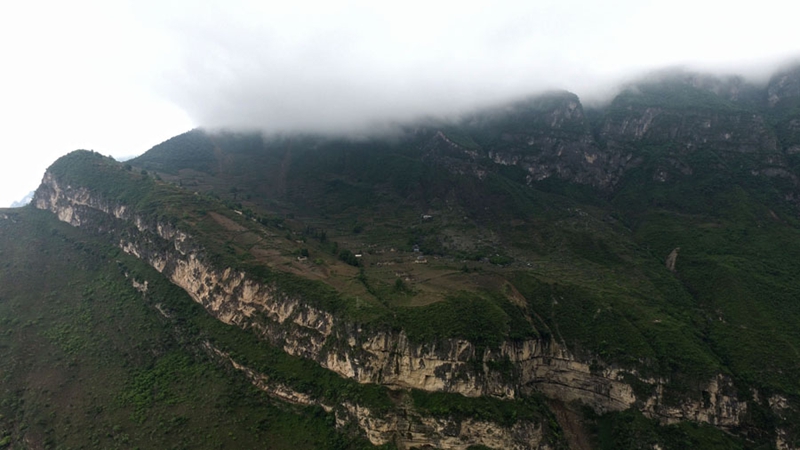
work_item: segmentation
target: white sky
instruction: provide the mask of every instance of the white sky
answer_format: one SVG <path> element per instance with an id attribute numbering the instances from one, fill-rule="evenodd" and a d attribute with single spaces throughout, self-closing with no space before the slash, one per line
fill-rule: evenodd
<path id="1" fill-rule="evenodd" d="M 59 156 L 80 147 L 119 157 L 139 154 L 158 143 L 195 126 L 247 128 L 269 131 L 355 131 L 430 114 L 450 114 L 483 104 L 553 88 L 569 89 L 590 100 L 606 97 L 620 80 L 651 69 L 679 64 L 706 70 L 743 72 L 762 78 L 787 58 L 800 56 L 800 42 L 795 24 L 800 8 L 787 0 L 748 2 L 681 0 L 650 2 L 640 0 L 452 1 L 225 1 L 4 0 L 0 5 L 0 121 L 0 206 L 7 206 L 37 186 L 46 167 Z"/>

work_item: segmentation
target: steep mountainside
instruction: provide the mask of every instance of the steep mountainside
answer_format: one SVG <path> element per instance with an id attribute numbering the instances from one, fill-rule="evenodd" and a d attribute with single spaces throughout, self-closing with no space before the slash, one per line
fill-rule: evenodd
<path id="1" fill-rule="evenodd" d="M 800 439 L 800 353 L 800 277 L 799 164 L 800 144 L 800 68 L 777 73 L 765 88 L 738 79 L 670 72 L 629 86 L 602 109 L 585 110 L 574 93 L 555 92 L 467 115 L 456 121 L 415 123 L 388 137 L 334 138 L 189 131 L 124 164 L 92 152 L 75 151 L 50 166 L 32 204 L 53 217 L 31 210 L 2 212 L 6 225 L 0 250 L 12 252 L 26 223 L 46 246 L 54 217 L 75 226 L 70 235 L 91 243 L 91 256 L 116 260 L 117 277 L 144 292 L 140 304 L 177 336 L 175 352 L 188 351 L 196 361 L 250 382 L 276 402 L 310 407 L 324 424 L 317 435 L 341 445 L 382 445 L 399 448 L 796 448 Z M 28 419 L 16 409 L 5 417 L 16 443 L 29 439 L 21 424 Z M 27 302 L 15 291 L 0 294 L 0 306 Z M 7 267 L 0 274 L 12 286 L 19 275 Z M 80 267 L 81 281 L 74 286 L 94 282 Z M 4 356 L 17 348 L 4 343 Z M 31 299 L 48 297 L 36 290 Z"/>
<path id="2" fill-rule="evenodd" d="M 187 295 L 157 276 L 155 271 L 106 242 L 56 220 L 51 214 L 28 207 L 17 210 L 0 210 L 0 355 L 0 448 L 257 448 L 266 445 L 275 449 L 374 448 L 364 439 L 340 433 L 318 407 L 273 401 L 204 347 L 217 326 Z"/>

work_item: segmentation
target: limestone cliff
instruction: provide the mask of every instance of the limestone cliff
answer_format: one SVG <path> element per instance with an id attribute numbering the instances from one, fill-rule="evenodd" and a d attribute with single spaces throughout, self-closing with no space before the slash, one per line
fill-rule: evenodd
<path id="1" fill-rule="evenodd" d="M 52 173 L 47 173 L 34 199 L 36 208 L 50 210 L 62 221 L 108 237 L 124 251 L 145 261 L 181 288 L 221 321 L 256 330 L 262 337 L 290 354 L 313 360 L 329 370 L 362 383 L 377 383 L 393 387 L 457 393 L 467 396 L 490 396 L 512 398 L 535 391 L 564 402 L 579 401 L 601 412 L 638 408 L 647 415 L 669 423 L 684 420 L 704 422 L 723 427 L 735 427 L 747 410 L 747 402 L 736 397 L 730 380 L 721 375 L 710 380 L 705 390 L 706 398 L 666 402 L 664 392 L 668 380 L 643 378 L 636 371 L 602 364 L 601 370 L 578 358 L 560 344 L 549 340 L 510 341 L 482 351 L 466 340 L 450 339 L 421 344 L 413 344 L 402 330 L 364 330 L 281 290 L 278 286 L 261 282 L 241 270 L 212 266 L 202 247 L 190 234 L 81 187 L 62 184 Z M 390 417 L 375 418 L 351 404 L 348 412 L 377 443 L 383 429 L 397 430 L 407 426 Z M 510 361 L 517 369 L 518 376 L 509 378 L 489 369 L 488 362 Z M 461 431 L 474 436 L 488 434 L 488 424 L 461 423 Z M 425 428 L 439 438 L 438 445 L 445 445 L 449 425 L 431 423 Z M 648 387 L 635 392 L 631 380 Z M 415 431 L 409 431 L 409 445 L 414 442 Z M 482 367 L 475 368 L 474 360 L 483 361 Z M 537 448 L 529 443 L 526 448 Z"/>
<path id="2" fill-rule="evenodd" d="M 497 165 L 518 167 L 525 172 L 526 181 L 529 185 L 552 177 L 595 186 L 604 189 L 609 189 L 614 186 L 631 158 L 630 154 L 617 151 L 601 151 L 592 133 L 582 105 L 576 95 L 566 92 L 554 92 L 499 108 L 479 113 L 465 119 L 461 129 L 481 137 L 469 151 L 472 160 L 487 159 Z M 451 149 L 466 151 L 463 144 L 447 140 L 447 144 Z"/>
<path id="3" fill-rule="evenodd" d="M 435 418 L 421 414 L 408 405 L 401 407 L 399 411 L 390 411 L 386 413 L 377 413 L 367 408 L 351 402 L 335 405 L 323 403 L 280 383 L 273 382 L 267 377 L 237 362 L 227 354 L 219 350 L 209 343 L 205 343 L 205 347 L 208 352 L 245 374 L 255 386 L 274 397 L 290 403 L 311 406 L 319 406 L 328 412 L 335 412 L 337 424 L 341 428 L 355 423 L 373 444 L 378 445 L 393 443 L 400 449 L 432 447 L 450 449 L 465 449 L 471 446 L 482 445 L 491 448 L 521 450 L 534 448 L 543 450 L 551 448 L 544 438 L 540 424 L 519 421 L 511 427 L 503 427 L 491 422 L 470 419 L 460 420 L 449 418 Z"/>
<path id="4" fill-rule="evenodd" d="M 740 79 L 720 79 L 687 74 L 647 82 L 629 87 L 620 94 L 592 120 L 588 118 L 578 97 L 570 93 L 552 93 L 467 117 L 455 132 L 438 130 L 424 146 L 427 158 L 456 173 L 477 175 L 480 179 L 499 166 L 515 166 L 523 171 L 528 186 L 549 179 L 558 179 L 610 191 L 614 190 L 630 171 L 648 163 L 656 163 L 654 179 L 661 182 L 672 181 L 680 175 L 692 175 L 697 169 L 691 161 L 698 151 L 712 151 L 716 154 L 731 155 L 742 167 L 749 167 L 752 175 L 778 176 L 795 179 L 786 171 L 789 166 L 781 145 L 794 148 L 797 144 L 798 119 L 788 119 L 775 130 L 770 116 L 760 110 L 762 92 Z M 796 72 L 774 79 L 769 89 L 770 102 L 791 103 L 796 82 Z M 473 135 L 475 139 L 456 139 Z"/>
<path id="5" fill-rule="evenodd" d="M 243 328 L 274 346 L 350 380 L 390 387 L 398 397 L 409 389 L 455 394 L 440 397 L 478 404 L 483 396 L 523 403 L 536 392 L 564 405 L 577 401 L 601 413 L 633 408 L 664 423 L 687 421 L 708 423 L 749 439 L 751 429 L 765 430 L 780 448 L 795 441 L 796 380 L 792 379 L 795 313 L 797 242 L 800 130 L 797 113 L 800 72 L 796 68 L 778 74 L 763 88 L 740 79 L 680 73 L 661 75 L 628 86 L 608 105 L 586 110 L 575 95 L 559 91 L 448 121 L 423 121 L 388 140 L 356 141 L 318 137 L 275 138 L 194 131 L 166 142 L 125 166 L 90 152 L 78 152 L 50 168 L 33 204 L 105 240 L 152 266 L 220 321 Z M 443 304 L 440 294 L 492 272 L 466 290 L 498 295 L 499 318 L 489 346 L 459 338 L 424 339 L 420 336 L 476 336 L 468 330 L 442 327 L 443 322 L 482 326 L 492 315 L 481 310 L 458 322 L 456 308 L 417 319 Z M 400 414 L 370 411 L 363 405 L 318 405 L 335 409 L 341 423 L 357 424 L 373 442 L 393 441 L 422 445 Z M 382 264 L 405 264 L 413 244 L 443 260 L 441 274 L 449 280 L 434 294 L 424 291 L 436 283 L 393 272 L 413 290 L 386 292 L 393 280 Z M 437 424 L 415 416 L 428 430 L 425 445 L 446 445 L 446 435 L 479 444 L 482 425 Z M 364 251 L 362 276 L 334 259 L 340 245 Z M 271 384 L 264 389 L 287 401 L 322 402 Z M 356 294 L 369 295 L 368 308 L 347 298 Z M 236 361 L 229 361 L 255 381 L 263 379 Z M 321 258 L 295 264 L 303 250 Z M 564 298 L 547 297 L 566 284 Z M 340 241 L 323 240 L 325 227 Z M 776 393 L 787 396 L 787 401 L 772 400 Z M 405 305 L 430 302 L 419 309 Z M 502 436 L 514 432 L 492 428 Z"/>

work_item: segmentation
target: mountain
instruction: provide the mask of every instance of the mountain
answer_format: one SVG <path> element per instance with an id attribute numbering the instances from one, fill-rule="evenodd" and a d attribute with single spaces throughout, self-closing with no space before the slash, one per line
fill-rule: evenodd
<path id="1" fill-rule="evenodd" d="M 32 200 L 35 192 L 31 190 L 31 192 L 27 194 L 24 198 L 18 201 L 14 201 L 10 206 L 11 208 L 15 208 L 24 206 L 30 203 Z"/>
<path id="2" fill-rule="evenodd" d="M 8 263 L 0 271 L 0 302 L 7 331 L 0 342 L 8 385 L 0 404 L 6 444 L 92 446 L 147 445 L 144 436 L 160 436 L 160 446 L 196 439 L 191 446 L 305 445 L 310 448 L 729 448 L 794 448 L 798 446 L 800 315 L 800 232 L 798 187 L 800 142 L 800 67 L 776 73 L 766 86 L 751 85 L 741 78 L 668 71 L 632 83 L 603 108 L 585 109 L 576 94 L 553 92 L 474 112 L 456 120 L 410 123 L 392 135 L 352 138 L 193 131 L 174 137 L 124 164 L 90 151 L 76 151 L 56 161 L 47 171 L 30 208 L 0 211 L 0 250 Z M 95 393 L 79 388 L 86 378 L 103 387 Z M 89 413 L 76 417 L 69 404 Z M 221 414 L 226 422 L 208 427 Z"/>

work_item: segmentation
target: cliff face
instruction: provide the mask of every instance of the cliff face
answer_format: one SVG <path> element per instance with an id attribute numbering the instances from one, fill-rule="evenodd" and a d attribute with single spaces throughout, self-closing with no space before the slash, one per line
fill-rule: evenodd
<path id="1" fill-rule="evenodd" d="M 666 76 L 628 87 L 590 120 L 576 95 L 568 93 L 555 93 L 468 117 L 459 124 L 458 132 L 474 138 L 469 145 L 458 139 L 449 139 L 450 134 L 440 131 L 426 147 L 433 159 L 454 172 L 475 174 L 482 178 L 492 165 L 513 166 L 523 169 L 528 185 L 548 179 L 557 179 L 595 187 L 608 192 L 613 191 L 631 170 L 650 162 L 660 166 L 654 179 L 661 182 L 672 181 L 672 174 L 692 175 L 697 169 L 691 161 L 693 155 L 703 150 L 735 159 L 735 165 L 748 168 L 755 175 L 791 177 L 784 147 L 797 151 L 798 119 L 788 118 L 775 124 L 771 116 L 777 111 L 787 111 L 797 101 L 796 86 L 800 79 L 796 70 L 775 77 L 767 89 L 760 89 L 737 78 L 725 79 L 700 75 Z"/>
<path id="2" fill-rule="evenodd" d="M 377 413 L 367 408 L 351 402 L 346 402 L 340 405 L 332 405 L 321 402 L 281 384 L 272 382 L 269 378 L 237 362 L 227 354 L 206 343 L 205 346 L 208 352 L 245 374 L 255 386 L 272 396 L 290 403 L 311 406 L 319 406 L 328 412 L 334 412 L 339 428 L 354 424 L 360 428 L 372 444 L 379 445 L 393 443 L 400 449 L 418 448 L 427 446 L 450 449 L 462 449 L 477 445 L 481 445 L 492 448 L 521 450 L 534 448 L 544 450 L 550 448 L 539 424 L 520 421 L 511 427 L 504 427 L 491 422 L 469 419 L 435 418 L 421 414 L 410 407 L 404 406 L 398 411 L 391 411 L 384 413 Z"/>
<path id="3" fill-rule="evenodd" d="M 776 152 L 777 148 L 776 138 L 766 125 L 763 117 L 746 111 L 713 112 L 698 110 L 679 110 L 656 106 L 623 104 L 615 107 L 623 110 L 626 114 L 610 115 L 602 124 L 600 134 L 610 145 L 615 146 L 638 142 L 668 144 L 674 147 L 678 154 L 698 149 L 704 146 L 723 152 L 753 153 L 758 152 Z"/>
<path id="4" fill-rule="evenodd" d="M 767 99 L 770 107 L 777 107 L 800 100 L 800 65 L 784 70 L 774 75 L 771 79 L 767 87 Z"/>
<path id="5" fill-rule="evenodd" d="M 168 224 L 143 219 L 129 208 L 106 200 L 81 187 L 61 185 L 52 174 L 47 173 L 33 203 L 37 208 L 51 211 L 62 221 L 108 237 L 125 252 L 143 260 L 183 289 L 215 317 L 224 323 L 253 328 L 264 338 L 284 349 L 289 354 L 311 359 L 341 375 L 362 382 L 377 382 L 400 387 L 414 387 L 434 391 L 461 391 L 482 396 L 490 383 L 465 380 L 448 382 L 450 363 L 464 365 L 453 352 L 455 348 L 469 352 L 472 347 L 466 342 L 447 343 L 452 348 L 426 350 L 410 345 L 404 334 L 383 333 L 364 337 L 351 327 L 345 332 L 334 316 L 281 293 L 276 288 L 254 282 L 244 273 L 230 269 L 215 269 L 201 260 L 202 248 L 194 243 L 190 236 Z M 244 374 L 257 388 L 282 401 L 305 406 L 317 406 L 334 413 L 338 427 L 358 427 L 366 438 L 375 445 L 392 443 L 401 449 L 425 447 L 464 449 L 476 445 L 523 450 L 552 448 L 540 424 L 521 420 L 509 427 L 481 420 L 431 417 L 416 411 L 411 405 L 386 412 L 377 412 L 357 403 L 347 402 L 337 405 L 326 404 L 240 364 L 230 356 L 206 341 L 205 352 Z M 147 292 L 147 282 L 131 279 L 134 288 L 143 293 Z M 338 347 L 324 347 L 328 339 L 346 343 Z M 156 305 L 161 314 L 169 318 L 169 314 Z"/>
<path id="6" fill-rule="evenodd" d="M 35 206 L 108 241 L 156 269 L 218 320 L 248 330 L 270 344 L 352 381 L 390 387 L 397 396 L 410 389 L 477 397 L 523 402 L 536 393 L 560 403 L 580 402 L 601 413 L 635 409 L 663 423 L 702 422 L 750 437 L 748 429 L 770 428 L 770 438 L 785 443 L 794 440 L 795 381 L 790 375 L 792 349 L 798 345 L 787 331 L 796 323 L 793 274 L 800 254 L 795 216 L 798 199 L 798 73 L 795 69 L 775 76 L 765 90 L 731 77 L 673 76 L 632 85 L 601 110 L 584 109 L 575 94 L 555 93 L 475 114 L 455 123 L 431 123 L 388 141 L 355 142 L 311 137 L 271 140 L 255 135 L 213 135 L 197 130 L 169 141 L 126 167 L 86 151 L 53 165 L 36 195 Z M 531 434 L 485 421 L 455 421 L 429 417 L 405 407 L 390 412 L 371 410 L 362 404 L 331 405 L 271 381 L 240 362 L 209 348 L 208 352 L 246 374 L 255 385 L 280 399 L 334 410 L 341 425 L 357 425 L 371 441 L 459 448 L 456 441 L 508 448 L 547 446 L 547 425 L 526 423 Z M 480 309 L 459 323 L 458 299 L 439 296 L 472 281 L 476 272 L 482 280 L 466 288 L 496 310 Z M 361 277 L 335 257 L 341 249 L 363 250 Z M 412 244 L 442 266 L 413 264 Z M 368 295 L 370 306 L 355 313 L 347 295 Z M 478 333 L 442 326 L 447 322 L 491 327 Z M 766 400 L 774 391 L 788 396 L 786 402 Z M 428 335 L 476 337 L 424 339 Z M 319 260 L 295 260 L 304 252 Z M 389 275 L 386 265 L 405 266 Z M 361 324 L 346 317 L 371 317 Z M 762 353 L 774 361 L 761 365 Z"/>
<path id="7" fill-rule="evenodd" d="M 630 162 L 631 155 L 614 150 L 601 151 L 592 133 L 589 121 L 577 96 L 563 91 L 516 103 L 500 109 L 479 114 L 465 120 L 462 128 L 477 136 L 485 157 L 495 164 L 519 167 L 525 171 L 527 184 L 551 178 L 565 179 L 582 184 L 587 184 L 604 189 L 609 189 L 615 185 L 625 166 Z"/>
<path id="8" fill-rule="evenodd" d="M 782 145 L 788 155 L 795 155 L 800 153 L 800 118 L 797 117 L 800 110 L 800 67 L 794 67 L 793 69 L 785 70 L 773 76 L 767 87 L 767 95 L 770 115 L 776 123 L 776 129 Z"/>
<path id="9" fill-rule="evenodd" d="M 724 427 L 735 427 L 747 410 L 747 402 L 736 397 L 730 380 L 720 375 L 709 381 L 705 399 L 666 402 L 664 392 L 667 380 L 642 378 L 634 371 L 611 366 L 603 370 L 593 370 L 588 361 L 579 360 L 561 345 L 549 340 L 509 341 L 480 353 L 473 344 L 465 340 L 451 339 L 421 344 L 413 344 L 403 331 L 367 331 L 282 292 L 275 286 L 261 283 L 242 271 L 213 266 L 206 260 L 202 247 L 188 234 L 168 224 L 145 218 L 127 205 L 118 204 L 82 187 L 65 185 L 49 172 L 34 199 L 36 208 L 50 210 L 61 220 L 94 233 L 104 235 L 126 252 L 145 261 L 185 291 L 208 311 L 223 322 L 257 330 L 262 337 L 290 354 L 313 360 L 325 368 L 362 383 L 376 383 L 393 387 L 457 393 L 467 396 L 492 396 L 510 399 L 533 391 L 564 402 L 579 401 L 600 412 L 617 411 L 636 406 L 647 415 L 669 423 L 684 420 L 704 422 Z M 349 413 L 375 442 L 382 442 L 380 436 L 391 430 L 405 429 L 398 418 L 384 417 L 378 419 L 352 404 Z M 454 436 L 488 434 L 485 424 L 465 422 Z M 511 361 L 519 376 L 509 377 L 489 369 L 489 363 Z M 424 429 L 441 439 L 451 433 L 449 425 L 432 423 L 424 425 Z M 646 394 L 636 394 L 630 380 L 648 386 Z M 475 367 L 474 360 L 483 361 L 482 369 Z M 408 431 L 410 446 L 416 432 Z"/>

